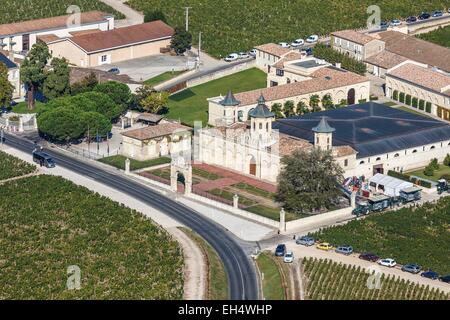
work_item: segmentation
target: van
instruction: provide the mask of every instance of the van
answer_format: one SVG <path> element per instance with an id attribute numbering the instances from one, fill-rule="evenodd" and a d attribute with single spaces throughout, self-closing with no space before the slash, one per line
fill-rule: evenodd
<path id="1" fill-rule="evenodd" d="M 53 168 L 55 167 L 55 163 L 53 159 L 47 154 L 41 151 L 35 151 L 37 152 L 33 152 L 33 161 L 36 163 L 38 163 L 48 168 Z"/>

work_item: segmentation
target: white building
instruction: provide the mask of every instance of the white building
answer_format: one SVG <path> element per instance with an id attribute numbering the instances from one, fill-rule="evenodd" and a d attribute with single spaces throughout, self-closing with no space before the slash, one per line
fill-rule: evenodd
<path id="1" fill-rule="evenodd" d="M 19 65 L 7 57 L 2 53 L 0 51 L 0 63 L 2 63 L 7 67 L 8 71 L 8 78 L 9 82 L 13 85 L 14 89 L 13 94 L 13 99 L 17 99 L 21 97 L 23 90 L 24 92 L 23 87 L 20 80 L 20 69 Z"/>

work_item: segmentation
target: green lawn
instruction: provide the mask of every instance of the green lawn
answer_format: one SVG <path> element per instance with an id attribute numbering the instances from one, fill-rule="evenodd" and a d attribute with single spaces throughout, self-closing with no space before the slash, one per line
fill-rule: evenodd
<path id="1" fill-rule="evenodd" d="M 450 26 L 445 26 L 447 27 L 441 27 L 433 31 L 426 33 L 416 36 L 424 40 L 429 41 L 434 43 L 445 47 L 450 48 Z"/>
<path id="2" fill-rule="evenodd" d="M 432 176 L 426 176 L 423 171 L 424 171 L 424 168 L 422 168 L 422 169 L 410 172 L 407 172 L 407 174 L 411 176 L 412 175 L 429 180 L 436 181 L 440 179 L 444 174 L 450 175 L 450 168 L 449 166 L 445 166 L 441 164 L 440 164 L 438 170 L 434 171 L 434 175 Z"/>
<path id="3" fill-rule="evenodd" d="M 171 177 L 170 170 L 167 170 L 157 169 L 155 170 L 149 171 L 149 173 L 162 178 L 167 180 L 170 181 Z"/>
<path id="4" fill-rule="evenodd" d="M 254 213 L 258 215 L 263 216 L 276 221 L 279 221 L 280 217 L 280 208 L 275 208 L 262 205 L 255 205 L 257 206 L 252 206 L 245 209 L 246 210 L 250 212 Z M 306 215 L 298 215 L 288 212 L 286 212 L 285 218 L 286 222 L 288 221 L 292 221 L 301 218 L 308 216 Z"/>
<path id="5" fill-rule="evenodd" d="M 230 89 L 235 93 L 266 87 L 266 74 L 262 71 L 253 67 L 252 69 L 245 70 L 232 75 L 221 78 L 190 88 L 184 90 L 171 96 L 168 104 L 169 110 L 167 117 L 171 119 L 179 119 L 185 124 L 193 126 L 195 120 L 202 121 L 203 125 L 206 125 L 208 120 L 208 103 L 206 99 L 222 94 L 224 97 Z"/>
<path id="6" fill-rule="evenodd" d="M 286 300 L 285 294 L 282 283 L 282 278 L 277 263 L 274 261 L 275 257 L 271 256 L 271 253 L 266 252 L 262 252 L 258 257 L 256 261 L 259 269 L 262 275 L 262 283 L 263 295 L 266 300 Z"/>
<path id="7" fill-rule="evenodd" d="M 207 263 L 208 269 L 208 286 L 206 294 L 206 300 L 226 300 L 229 298 L 228 289 L 228 281 L 223 264 L 219 257 L 217 253 L 205 240 L 196 233 L 189 229 L 182 227 L 180 229 L 187 234 L 190 238 L 194 240 L 203 252 Z"/>
<path id="8" fill-rule="evenodd" d="M 130 170 L 137 170 L 146 168 L 158 165 L 170 163 L 172 159 L 165 157 L 158 158 L 144 161 L 140 161 L 132 159 L 130 159 Z M 107 157 L 97 160 L 103 163 L 110 165 L 123 170 L 125 169 L 125 163 L 126 157 L 122 155 L 117 155 L 113 156 Z"/>
<path id="9" fill-rule="evenodd" d="M 13 107 L 12 107 L 11 111 L 15 113 L 21 114 L 36 113 L 40 112 L 41 108 L 45 106 L 45 103 L 44 103 L 37 101 L 35 102 L 35 106 L 33 110 L 29 110 L 27 104 L 27 102 L 21 102 L 16 105 Z"/>
<path id="10" fill-rule="evenodd" d="M 52 300 L 67 299 L 76 300 L 119 299 L 160 300 L 183 299 L 183 254 L 181 248 L 171 235 L 140 213 L 60 177 L 44 175 L 39 175 L 10 182 L 0 185 L 0 241 L 1 245 L 0 256 L 0 299 L 25 299 Z M 80 269 L 80 290 L 68 290 L 66 285 L 71 276 L 68 271 L 72 265 Z"/>
<path id="11" fill-rule="evenodd" d="M 186 71 L 167 71 L 169 72 L 165 72 L 159 75 L 144 81 L 144 85 L 145 84 L 153 86 L 169 80 L 185 72 Z"/>
<path id="12" fill-rule="evenodd" d="M 253 186 L 243 182 L 241 182 L 232 186 L 242 190 L 254 195 L 259 196 L 270 199 L 273 199 L 275 195 L 275 194 L 270 192 Z"/>
<path id="13" fill-rule="evenodd" d="M 229 200 L 233 201 L 234 193 L 232 193 L 228 191 L 220 189 L 214 189 L 207 192 L 209 193 L 218 196 L 227 200 Z M 256 202 L 252 200 L 242 196 L 239 196 L 239 204 L 241 204 L 245 206 L 250 206 L 256 204 Z"/>

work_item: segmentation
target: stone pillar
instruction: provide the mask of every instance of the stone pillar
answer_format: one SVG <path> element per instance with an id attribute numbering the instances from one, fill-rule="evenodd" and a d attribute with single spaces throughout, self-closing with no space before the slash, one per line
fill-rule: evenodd
<path id="1" fill-rule="evenodd" d="M 351 206 L 352 208 L 356 208 L 356 192 L 352 192 L 351 197 Z"/>
<path id="2" fill-rule="evenodd" d="M 239 208 L 239 197 L 236 193 L 233 197 L 233 207 L 235 208 Z"/>
<path id="3" fill-rule="evenodd" d="M 280 212 L 280 224 L 279 228 L 280 232 L 282 232 L 286 231 L 285 214 L 284 208 L 282 208 Z"/>
<path id="4" fill-rule="evenodd" d="M 130 172 L 130 161 L 128 157 L 125 161 L 125 172 L 128 173 Z"/>
<path id="5" fill-rule="evenodd" d="M 33 119 L 34 119 L 34 128 L 37 130 L 38 129 L 37 118 L 35 115 Z"/>
<path id="6" fill-rule="evenodd" d="M 19 132 L 23 132 L 24 131 L 23 122 L 23 118 L 21 117 L 19 117 Z"/>
<path id="7" fill-rule="evenodd" d="M 184 173 L 185 179 L 185 195 L 189 195 L 192 191 L 192 168 L 190 165 Z"/>
<path id="8" fill-rule="evenodd" d="M 175 165 L 171 165 L 171 180 L 170 178 L 171 184 L 170 183 L 172 192 L 177 192 L 178 188 L 177 187 L 177 182 L 178 172 L 174 166 Z"/>
<path id="9" fill-rule="evenodd" d="M 124 130 L 125 128 L 125 122 L 123 116 L 121 119 L 121 129 Z"/>

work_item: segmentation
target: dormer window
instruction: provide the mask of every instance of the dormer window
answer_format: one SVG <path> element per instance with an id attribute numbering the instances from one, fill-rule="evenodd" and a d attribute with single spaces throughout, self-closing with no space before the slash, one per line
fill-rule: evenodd
<path id="1" fill-rule="evenodd" d="M 280 69 L 276 69 L 276 75 L 279 76 L 284 76 L 284 70 Z"/>

